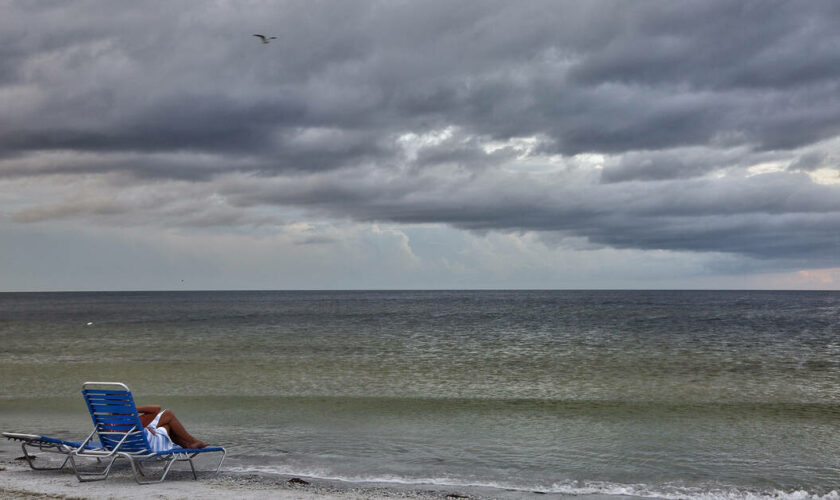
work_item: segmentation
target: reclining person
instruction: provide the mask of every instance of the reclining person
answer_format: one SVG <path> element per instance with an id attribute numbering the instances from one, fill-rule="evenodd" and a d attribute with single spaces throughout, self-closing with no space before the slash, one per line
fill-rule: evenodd
<path id="1" fill-rule="evenodd" d="M 141 423 L 144 427 L 144 432 L 154 452 L 166 451 L 174 447 L 173 442 L 182 448 L 189 449 L 197 449 L 206 448 L 208 444 L 190 435 L 171 410 L 166 409 L 162 411 L 160 406 L 155 405 L 137 407 Z"/>

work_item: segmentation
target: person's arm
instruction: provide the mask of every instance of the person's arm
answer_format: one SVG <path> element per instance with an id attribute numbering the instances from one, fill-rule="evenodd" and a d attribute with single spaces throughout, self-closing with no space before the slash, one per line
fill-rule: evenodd
<path id="1" fill-rule="evenodd" d="M 157 414 L 161 411 L 161 406 L 155 405 L 145 405 L 137 408 L 141 424 L 143 427 L 147 427 L 154 419 Z M 155 432 L 150 429 L 153 433 Z"/>
<path id="2" fill-rule="evenodd" d="M 160 412 L 161 408 L 161 406 L 157 405 L 145 405 L 147 406 L 142 406 L 137 408 L 138 412 L 141 414 L 156 414 Z"/>

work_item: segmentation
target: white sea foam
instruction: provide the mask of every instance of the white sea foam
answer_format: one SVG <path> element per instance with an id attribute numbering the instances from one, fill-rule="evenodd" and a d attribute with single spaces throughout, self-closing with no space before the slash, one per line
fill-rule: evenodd
<path id="1" fill-rule="evenodd" d="M 785 491 L 781 490 L 754 490 L 735 487 L 718 486 L 705 488 L 701 487 L 690 487 L 669 485 L 621 484 L 602 482 L 570 482 L 568 483 L 556 483 L 550 488 L 544 491 L 556 493 L 575 495 L 621 495 L 673 500 L 689 499 L 694 500 L 840 500 L 840 492 L 835 490 L 824 494 L 817 494 L 802 490 Z"/>
<path id="2" fill-rule="evenodd" d="M 468 481 L 447 477 L 405 477 L 393 475 L 372 475 L 368 476 L 336 475 L 324 470 L 314 469 L 296 469 L 292 467 L 274 466 L 244 466 L 228 468 L 229 470 L 239 472 L 301 476 L 309 478 L 358 484 L 391 484 L 403 486 L 436 486 L 466 488 L 483 488 L 551 493 L 577 496 L 586 495 L 630 496 L 644 498 L 674 500 L 840 500 L 840 491 L 834 490 L 824 494 L 819 494 L 801 490 L 753 490 L 735 487 L 718 486 L 706 488 L 669 485 L 626 484 L 591 481 L 577 481 L 559 482 L 548 485 L 527 485 L 488 481 Z"/>

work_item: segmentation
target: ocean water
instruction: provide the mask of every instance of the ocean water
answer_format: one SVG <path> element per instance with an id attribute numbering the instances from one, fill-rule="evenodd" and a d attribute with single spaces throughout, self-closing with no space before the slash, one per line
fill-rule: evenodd
<path id="1" fill-rule="evenodd" d="M 85 380 L 115 380 L 129 384 L 139 404 L 161 404 L 173 410 L 197 437 L 228 448 L 226 469 L 307 476 L 354 482 L 482 488 L 482 493 L 540 498 L 571 495 L 658 498 L 840 498 L 840 292 L 637 291 L 360 291 L 348 292 L 0 293 L 0 430 L 84 438 L 91 424 L 79 392 Z"/>

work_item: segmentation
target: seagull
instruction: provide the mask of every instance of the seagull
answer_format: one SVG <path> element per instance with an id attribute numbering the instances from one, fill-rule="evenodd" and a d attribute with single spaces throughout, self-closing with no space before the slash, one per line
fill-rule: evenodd
<path id="1" fill-rule="evenodd" d="M 253 36 L 260 38 L 263 44 L 267 44 L 270 43 L 269 40 L 276 39 L 278 38 L 276 36 L 268 37 L 264 35 L 260 34 L 253 34 Z"/>

